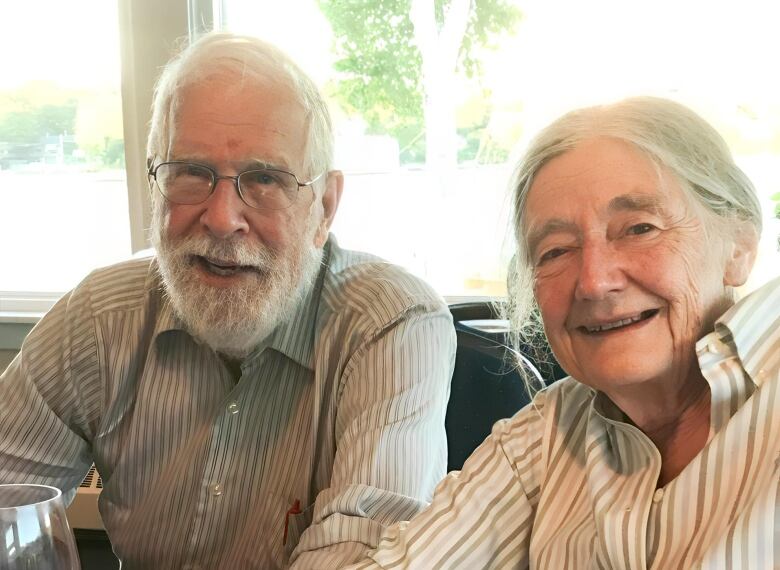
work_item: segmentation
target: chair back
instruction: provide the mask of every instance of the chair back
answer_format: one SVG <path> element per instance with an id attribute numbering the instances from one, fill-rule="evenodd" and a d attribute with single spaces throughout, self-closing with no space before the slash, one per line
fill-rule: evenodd
<path id="1" fill-rule="evenodd" d="M 493 302 L 485 301 L 450 305 L 457 337 L 457 351 L 450 396 L 445 423 L 448 441 L 448 471 L 460 469 L 466 459 L 489 434 L 494 423 L 500 419 L 510 417 L 531 402 L 524 380 L 518 370 L 517 359 L 507 345 L 508 337 L 508 323 L 500 319 Z M 565 374 L 554 362 L 539 366 L 532 357 L 524 354 L 526 370 L 541 377 L 547 385 Z M 545 370 L 546 375 L 540 375 L 539 368 Z"/>

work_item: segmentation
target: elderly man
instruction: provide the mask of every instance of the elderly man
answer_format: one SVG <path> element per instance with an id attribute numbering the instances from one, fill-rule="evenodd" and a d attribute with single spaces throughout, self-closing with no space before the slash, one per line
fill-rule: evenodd
<path id="1" fill-rule="evenodd" d="M 454 335 L 446 306 L 430 288 L 401 269 L 364 254 L 341 250 L 329 232 L 342 192 L 342 173 L 331 170 L 332 136 L 327 108 L 313 83 L 281 53 L 259 40 L 213 33 L 187 48 L 165 68 L 156 92 L 148 151 L 153 207 L 152 237 L 158 256 L 98 270 L 60 301 L 27 337 L 20 353 L 0 379 L 0 482 L 35 482 L 73 491 L 93 461 L 104 479 L 99 508 L 114 549 L 126 568 L 330 568 L 357 559 L 378 541 L 383 525 L 413 516 L 429 499 L 446 466 L 444 414 L 454 356 Z"/>

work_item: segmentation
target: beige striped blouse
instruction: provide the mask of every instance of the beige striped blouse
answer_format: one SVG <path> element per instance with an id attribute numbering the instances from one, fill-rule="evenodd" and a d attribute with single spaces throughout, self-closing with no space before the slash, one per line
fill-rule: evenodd
<path id="1" fill-rule="evenodd" d="M 137 260 L 95 272 L 64 298 L 29 334 L 18 357 L 0 377 L 0 482 L 39 482 L 74 490 L 94 459 L 104 481 L 99 509 L 124 569 L 276 569 L 293 560 L 295 568 L 334 568 L 361 558 L 378 540 L 385 525 L 409 518 L 427 504 L 446 467 L 445 409 L 455 350 L 454 332 L 446 305 L 430 288 L 401 269 L 370 256 L 340 250 L 331 239 L 326 251 L 326 266 L 297 312 L 242 364 L 237 384 L 218 356 L 184 331 L 163 294 L 153 259 Z"/>
<path id="2" fill-rule="evenodd" d="M 674 480 L 656 490 L 661 456 L 646 435 L 625 421 L 621 412 L 604 397 L 570 378 L 538 394 L 533 404 L 509 419 L 497 423 L 491 435 L 458 472 L 450 473 L 437 489 L 432 505 L 410 522 L 391 527 L 370 559 L 352 568 L 464 570 L 529 568 L 542 569 L 649 569 L 768 570 L 780 568 L 780 279 L 776 279 L 729 310 L 717 323 L 715 330 L 697 343 L 698 361 L 712 393 L 710 442 Z"/>

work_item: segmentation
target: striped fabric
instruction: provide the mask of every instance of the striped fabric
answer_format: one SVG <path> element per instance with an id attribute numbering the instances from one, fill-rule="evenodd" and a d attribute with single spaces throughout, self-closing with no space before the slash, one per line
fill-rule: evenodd
<path id="1" fill-rule="evenodd" d="M 401 269 L 364 254 L 340 250 L 332 237 L 325 251 L 326 266 L 297 312 L 242 364 L 238 383 L 216 354 L 183 331 L 161 289 L 154 259 L 136 260 L 94 272 L 77 289 L 65 296 L 31 332 L 18 355 L 0 379 L 0 482 L 37 482 L 74 490 L 94 460 L 105 484 L 99 503 L 105 526 L 125 570 L 181 568 L 276 569 L 294 561 L 293 568 L 335 568 L 363 557 L 377 542 L 385 525 L 410 518 L 428 502 L 446 467 L 445 409 L 455 350 L 454 332 L 446 305 L 430 288 Z"/>
<path id="2" fill-rule="evenodd" d="M 728 311 L 719 321 L 714 331 L 696 343 L 699 363 L 712 391 L 712 417 L 709 443 L 680 474 L 663 488 L 656 489 L 661 457 L 649 439 L 626 421 L 622 414 L 606 397 L 569 378 L 539 394 L 532 405 L 495 426 L 492 434 L 459 471 L 451 473 L 438 487 L 431 506 L 410 522 L 389 528 L 376 553 L 352 569 L 563 569 L 649 569 L 768 570 L 780 568 L 780 279 L 775 280 Z"/>

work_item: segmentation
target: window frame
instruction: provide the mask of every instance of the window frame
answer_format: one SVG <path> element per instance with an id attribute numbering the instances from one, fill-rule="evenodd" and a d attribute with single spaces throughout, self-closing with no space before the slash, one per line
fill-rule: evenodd
<path id="1" fill-rule="evenodd" d="M 151 107 L 154 87 L 160 71 L 170 57 L 180 39 L 202 32 L 213 23 L 213 8 L 209 1 L 189 0 L 167 3 L 162 10 L 157 0 L 118 0 L 118 25 L 120 48 L 122 110 L 131 252 L 127 252 L 128 256 L 149 248 L 150 204 L 149 188 L 145 177 L 146 167 L 146 142 L 151 115 Z M 0 323 L 35 323 L 57 300 L 64 292 L 1 291 L 0 296 Z M 0 340 L 4 337 L 0 330 Z"/>

